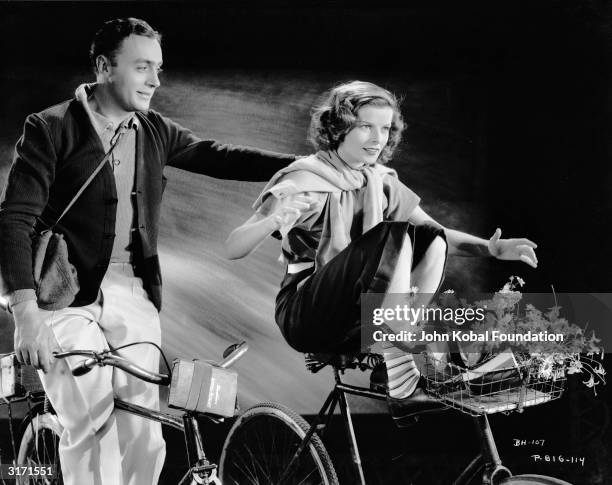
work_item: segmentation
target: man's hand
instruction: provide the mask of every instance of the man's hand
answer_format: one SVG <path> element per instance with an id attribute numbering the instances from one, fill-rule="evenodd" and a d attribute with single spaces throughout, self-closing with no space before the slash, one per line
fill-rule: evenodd
<path id="1" fill-rule="evenodd" d="M 49 371 L 54 359 L 52 352 L 58 350 L 56 341 L 52 332 L 44 322 L 44 311 L 39 309 L 35 300 L 29 300 L 13 306 L 13 311 L 15 323 L 14 347 L 17 358 L 20 363 L 31 365 L 38 369 L 42 369 L 46 373 Z"/>
<path id="2" fill-rule="evenodd" d="M 536 269 L 538 262 L 534 249 L 537 249 L 537 244 L 525 238 L 507 239 L 501 239 L 502 230 L 498 227 L 494 234 L 490 239 L 488 243 L 488 248 L 491 255 L 496 258 L 502 260 L 520 260 Z"/>

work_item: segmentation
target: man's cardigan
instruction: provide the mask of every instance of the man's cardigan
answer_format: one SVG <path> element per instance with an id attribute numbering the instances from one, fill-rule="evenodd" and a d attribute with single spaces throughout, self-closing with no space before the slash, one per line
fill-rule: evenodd
<path id="1" fill-rule="evenodd" d="M 23 289 L 35 289 L 32 267 L 32 237 L 34 231 L 54 223 L 68 203 L 104 157 L 104 149 L 82 105 L 74 99 L 29 116 L 26 120 L 23 134 L 17 144 L 3 200 L 0 205 L 0 295 Z M 295 158 L 291 156 L 221 144 L 211 140 L 201 140 L 180 125 L 154 111 L 137 113 L 140 124 L 137 135 L 134 198 L 135 233 L 133 248 L 134 272 L 143 279 L 145 288 L 156 307 L 161 308 L 161 278 L 157 247 L 160 207 L 165 181 L 162 168 L 167 165 L 218 178 L 241 180 L 264 181 Z M 117 199 L 115 182 L 111 167 L 107 163 L 54 230 L 63 234 L 68 246 L 70 260 L 77 270 L 81 288 L 72 306 L 83 306 L 95 301 L 103 277 L 108 267 L 114 240 Z"/>

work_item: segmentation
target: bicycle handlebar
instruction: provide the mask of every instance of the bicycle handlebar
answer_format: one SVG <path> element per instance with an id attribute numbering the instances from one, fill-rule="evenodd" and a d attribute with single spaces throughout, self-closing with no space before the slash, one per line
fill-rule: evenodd
<path id="1" fill-rule="evenodd" d="M 73 369 L 72 368 L 72 372 L 73 376 L 80 376 L 84 375 L 90 371 L 97 362 L 94 358 L 90 358 L 81 362 L 78 366 Z"/>
<path id="2" fill-rule="evenodd" d="M 248 350 L 248 345 L 246 341 L 243 341 L 238 344 L 234 344 L 235 346 L 229 354 L 217 365 L 222 368 L 226 368 L 230 367 L 244 355 Z"/>
<path id="3" fill-rule="evenodd" d="M 84 356 L 88 357 L 72 370 L 72 374 L 77 377 L 86 374 L 95 366 L 109 366 L 116 367 L 144 381 L 159 385 L 169 385 L 170 381 L 170 377 L 166 374 L 158 373 L 147 370 L 118 355 L 108 354 L 109 351 L 97 353 L 97 352 L 81 350 L 73 350 L 71 351 L 61 352 L 54 354 L 56 358 L 60 359 L 70 356 Z"/>
<path id="4" fill-rule="evenodd" d="M 98 352 L 87 350 L 70 350 L 72 351 L 59 352 L 54 354 L 55 358 L 61 359 L 71 356 L 82 356 L 87 358 L 78 364 L 72 371 L 73 376 L 81 376 L 89 372 L 93 367 L 109 365 L 120 369 L 144 381 L 163 386 L 169 385 L 171 381 L 171 377 L 166 374 L 158 373 L 147 370 L 118 355 L 110 354 L 110 351 Z M 235 344 L 235 348 L 221 362 L 215 365 L 222 368 L 228 368 L 244 355 L 248 349 L 248 344 L 244 341 L 238 344 Z"/>

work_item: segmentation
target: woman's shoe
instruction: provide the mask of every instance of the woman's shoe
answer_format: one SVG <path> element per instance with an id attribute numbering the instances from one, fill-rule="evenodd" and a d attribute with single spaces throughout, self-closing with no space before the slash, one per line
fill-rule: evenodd
<path id="1" fill-rule="evenodd" d="M 409 396 L 404 398 L 395 398 L 388 396 L 387 399 L 391 416 L 398 427 L 405 427 L 415 423 L 418 416 L 422 414 L 440 411 L 447 408 L 444 404 L 428 395 L 422 388 L 417 387 L 413 393 Z"/>

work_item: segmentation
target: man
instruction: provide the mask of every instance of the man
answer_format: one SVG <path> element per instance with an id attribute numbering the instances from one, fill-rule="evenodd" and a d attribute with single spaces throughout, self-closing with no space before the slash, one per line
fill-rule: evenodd
<path id="1" fill-rule="evenodd" d="M 0 258 L 1 292 L 7 295 L 15 319 L 15 350 L 19 361 L 39 367 L 43 384 L 64 429 L 60 442 L 60 456 L 65 484 L 156 484 L 164 461 L 165 446 L 159 425 L 127 414 L 113 412 L 113 395 L 144 407 L 159 407 L 158 389 L 116 370 L 101 367 L 75 379 L 70 371 L 77 361 L 55 361 L 52 354 L 55 350 L 116 348 L 126 343 L 148 341 L 160 345 L 161 277 L 157 254 L 157 240 L 161 198 L 164 185 L 163 169 L 165 164 L 214 177 L 264 181 L 294 158 L 200 140 L 187 130 L 149 108 L 150 101 L 160 82 L 162 55 L 160 34 L 142 20 L 130 18 L 108 21 L 96 34 L 89 52 L 98 83 L 77 87 L 75 98 L 28 117 L 18 143 L 0 211 Z M 31 237 L 39 219 L 46 225 L 53 224 L 82 185 L 114 144 L 111 158 L 54 229 L 65 237 L 71 262 L 77 271 L 81 289 L 70 307 L 51 312 L 38 308 L 33 277 Z M 139 345 L 121 350 L 121 354 L 145 368 L 157 370 L 159 353 L 153 345 Z"/>

